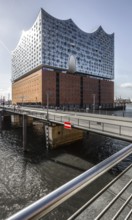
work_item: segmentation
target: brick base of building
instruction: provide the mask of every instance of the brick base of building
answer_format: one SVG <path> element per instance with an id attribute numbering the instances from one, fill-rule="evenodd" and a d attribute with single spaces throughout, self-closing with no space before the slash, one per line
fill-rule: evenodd
<path id="1" fill-rule="evenodd" d="M 13 104 L 20 104 L 41 105 L 46 106 L 48 97 L 50 107 L 58 107 L 66 109 L 69 108 L 86 108 L 91 109 L 96 108 L 94 109 L 105 108 L 112 108 L 114 101 L 114 82 L 109 80 L 103 79 L 94 78 L 87 75 L 66 73 L 46 70 L 42 68 L 42 69 L 36 71 L 27 76 L 23 77 L 22 79 L 18 80 L 12 84 L 12 100 Z"/>

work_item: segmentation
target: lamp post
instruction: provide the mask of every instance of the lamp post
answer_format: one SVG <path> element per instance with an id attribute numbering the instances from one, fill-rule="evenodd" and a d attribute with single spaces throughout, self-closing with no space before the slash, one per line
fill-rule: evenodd
<path id="1" fill-rule="evenodd" d="M 93 113 L 95 113 L 95 99 L 96 95 L 94 93 L 93 95 Z"/>
<path id="2" fill-rule="evenodd" d="M 101 104 L 99 107 L 99 115 L 101 112 Z"/>
<path id="3" fill-rule="evenodd" d="M 25 96 L 24 95 L 17 97 L 21 99 L 21 103 L 23 107 L 23 105 L 24 99 L 28 97 Z"/>
<path id="4" fill-rule="evenodd" d="M 47 123 L 49 119 L 49 92 L 46 93 L 47 101 Z"/>
<path id="5" fill-rule="evenodd" d="M 124 118 L 125 108 L 125 102 L 123 102 L 123 116 Z"/>

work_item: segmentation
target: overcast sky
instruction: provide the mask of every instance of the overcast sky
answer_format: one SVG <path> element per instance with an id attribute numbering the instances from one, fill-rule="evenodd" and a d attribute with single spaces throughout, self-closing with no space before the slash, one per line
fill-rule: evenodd
<path id="1" fill-rule="evenodd" d="M 108 34 L 115 33 L 115 97 L 132 98 L 132 0 L 0 0 L 0 98 L 5 95 L 7 98 L 11 97 L 11 52 L 16 46 L 19 40 L 23 30 L 28 30 L 33 24 L 39 12 L 41 7 L 54 17 L 61 19 L 67 19 L 71 18 L 75 22 L 78 27 L 84 31 L 89 33 L 94 31 L 101 25 Z"/>

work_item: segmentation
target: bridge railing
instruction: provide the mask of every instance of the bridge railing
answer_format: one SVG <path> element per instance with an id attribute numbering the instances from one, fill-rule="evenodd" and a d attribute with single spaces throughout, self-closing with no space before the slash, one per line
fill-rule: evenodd
<path id="1" fill-rule="evenodd" d="M 132 135 L 131 137 L 132 131 L 132 118 L 123 118 L 111 116 L 93 115 L 90 114 L 86 117 L 85 118 L 79 115 L 73 114 L 62 114 L 61 112 L 57 113 L 53 112 L 49 112 L 48 115 L 48 120 L 51 122 L 62 124 L 66 121 L 70 121 L 73 127 L 98 133 L 121 139 L 128 141 L 132 141 Z M 47 112 L 45 111 L 40 111 L 24 109 L 20 108 L 22 109 L 6 109 L 13 113 L 18 114 L 22 114 L 20 115 L 26 114 L 29 116 L 40 119 L 46 121 L 47 121 Z"/>
<path id="2" fill-rule="evenodd" d="M 78 176 L 72 180 L 63 185 L 46 196 L 42 198 L 10 217 L 6 220 L 15 220 L 38 219 L 44 216 L 59 205 L 78 192 L 89 184 L 95 180 L 100 176 L 109 170 L 121 161 L 132 153 L 132 144 L 131 144 L 121 150 L 90 169 Z"/>
<path id="3" fill-rule="evenodd" d="M 98 132 L 96 133 L 108 134 L 114 137 L 118 137 L 117 136 L 125 140 L 129 140 L 128 141 L 132 140 L 131 136 L 132 132 L 132 123 L 128 122 L 129 121 L 124 122 L 117 119 L 117 123 L 116 124 L 115 119 L 109 118 L 111 119 L 105 119 L 97 117 L 96 118 L 92 117 L 87 117 L 84 119 L 74 116 L 66 115 L 68 116 L 64 115 L 49 114 L 49 120 L 58 123 L 62 123 L 62 124 L 66 121 L 70 121 L 72 125 L 72 127 L 78 128 L 91 131 Z"/>

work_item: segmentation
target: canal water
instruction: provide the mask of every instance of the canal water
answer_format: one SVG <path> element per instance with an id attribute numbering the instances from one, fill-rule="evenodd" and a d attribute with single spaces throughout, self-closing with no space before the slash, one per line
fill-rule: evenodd
<path id="1" fill-rule="evenodd" d="M 79 142 L 52 150 L 46 150 L 43 124 L 35 123 L 32 127 L 28 128 L 28 147 L 29 151 L 26 153 L 23 152 L 22 141 L 22 128 L 15 128 L 6 124 L 5 123 L 1 134 L 0 132 L 0 219 L 3 220 L 52 191 L 63 184 L 72 179 L 83 172 L 121 149 L 131 143 L 91 133 L 85 133 L 84 139 Z M 71 199 L 66 202 L 46 216 L 41 219 L 51 220 L 55 220 L 67 219 L 72 214 L 89 199 L 118 173 L 131 163 L 132 157 L 130 156 L 117 166 L 90 185 L 83 190 Z M 128 106 L 125 112 L 125 116 L 130 115 L 132 111 Z M 115 114 L 122 115 L 122 111 L 112 113 Z"/>

